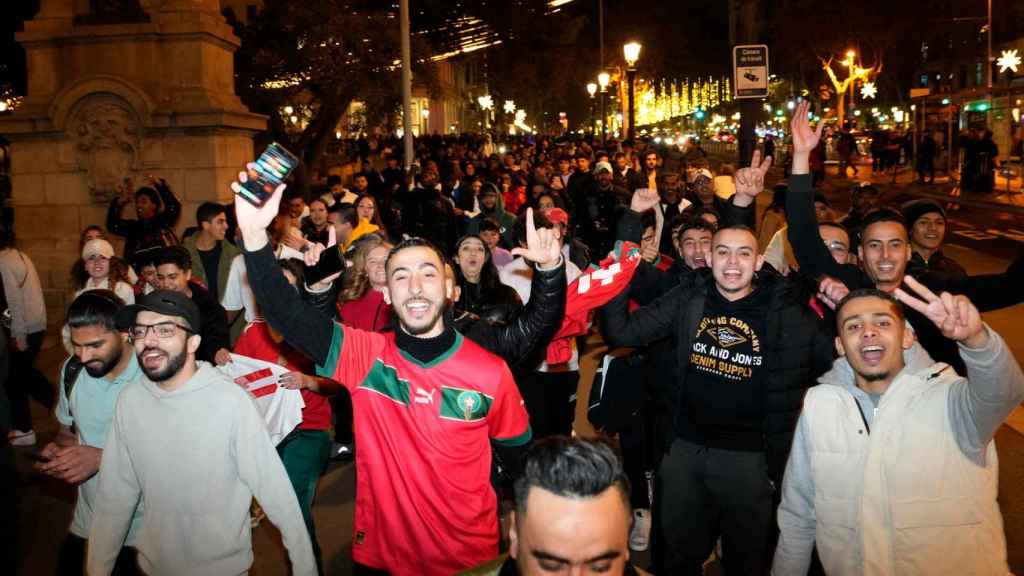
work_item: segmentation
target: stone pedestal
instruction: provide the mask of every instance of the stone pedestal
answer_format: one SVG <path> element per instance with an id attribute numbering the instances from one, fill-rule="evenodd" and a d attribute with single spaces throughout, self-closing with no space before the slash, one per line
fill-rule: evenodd
<path id="1" fill-rule="evenodd" d="M 91 224 L 104 225 L 106 209 L 119 183 L 128 176 L 138 185 L 151 174 L 165 179 L 184 205 L 178 231 L 194 223 L 195 208 L 203 201 L 231 201 L 229 185 L 242 165 L 253 158 L 253 134 L 266 128 L 265 117 L 250 113 L 234 92 L 233 53 L 239 42 L 220 15 L 218 0 L 141 0 L 142 22 L 137 11 L 119 23 L 117 13 L 96 15 L 98 3 L 81 0 L 42 0 L 40 12 L 17 37 L 26 49 L 28 64 L 28 93 L 15 114 L 0 119 L 0 132 L 11 141 L 11 171 L 16 234 L 21 247 L 34 259 L 46 292 L 51 324 L 61 322 L 69 293 L 69 269 L 78 256 L 79 231 Z"/>

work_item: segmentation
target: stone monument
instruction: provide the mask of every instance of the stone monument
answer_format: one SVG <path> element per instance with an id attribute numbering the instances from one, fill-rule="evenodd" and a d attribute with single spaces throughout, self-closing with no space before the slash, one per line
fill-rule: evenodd
<path id="1" fill-rule="evenodd" d="M 0 118 L 0 133 L 11 141 L 12 206 L 19 245 L 33 258 L 43 282 L 51 325 L 62 322 L 70 290 L 69 271 L 78 254 L 79 232 L 90 224 L 104 225 L 107 207 L 118 185 L 128 176 L 138 183 L 151 174 L 165 179 L 184 205 L 178 229 L 194 224 L 195 207 L 203 201 L 231 201 L 229 185 L 242 165 L 253 158 L 253 134 L 266 128 L 265 117 L 250 113 L 234 92 L 233 54 L 240 43 L 221 15 L 219 0 L 41 0 L 40 11 L 16 37 L 27 53 L 28 93 L 14 114 Z"/>

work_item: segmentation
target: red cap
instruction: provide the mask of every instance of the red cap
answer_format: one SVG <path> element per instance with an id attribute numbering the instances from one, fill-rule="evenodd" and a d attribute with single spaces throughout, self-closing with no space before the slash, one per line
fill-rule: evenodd
<path id="1" fill-rule="evenodd" d="M 561 224 L 564 226 L 568 226 L 569 220 L 568 214 L 562 209 L 557 207 L 548 209 L 544 213 L 546 218 L 553 223 L 557 224 Z"/>

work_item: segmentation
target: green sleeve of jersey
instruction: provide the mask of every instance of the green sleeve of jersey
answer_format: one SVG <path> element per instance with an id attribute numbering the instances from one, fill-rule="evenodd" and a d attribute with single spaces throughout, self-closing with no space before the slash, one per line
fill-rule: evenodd
<path id="1" fill-rule="evenodd" d="M 331 344 L 326 363 L 322 365 L 318 364 L 316 368 L 317 375 L 322 377 L 334 379 L 336 377 L 336 373 L 341 354 L 344 337 L 344 328 L 342 324 L 335 322 L 333 324 L 333 331 Z"/>

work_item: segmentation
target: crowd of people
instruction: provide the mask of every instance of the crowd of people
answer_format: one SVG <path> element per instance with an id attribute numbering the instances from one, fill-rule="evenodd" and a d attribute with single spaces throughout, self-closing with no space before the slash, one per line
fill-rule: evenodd
<path id="1" fill-rule="evenodd" d="M 497 147 L 488 136 L 418 138 L 415 170 L 408 176 L 387 141 L 348 180 L 332 175 L 318 191 L 279 187 L 266 203 L 202 204 L 179 239 L 181 205 L 165 182 L 152 178 L 133 195 L 128 185 L 111 204 L 105 225 L 83 229 L 62 339 L 70 354 L 53 384 L 34 366 L 47 326 L 39 278 L 9 229 L 0 229 L 0 266 L 10 339 L 10 445 L 32 447 L 37 471 L 78 487 L 74 516 L 58 555 L 59 574 L 243 574 L 253 563 L 251 529 L 265 517 L 279 529 L 294 574 L 324 574 L 325 565 L 312 512 L 319 480 L 331 459 L 355 460 L 356 488 L 351 552 L 354 573 L 407 575 L 584 573 L 699 575 L 710 556 L 718 557 L 725 574 L 1006 574 L 1006 546 L 996 494 L 994 431 L 1024 398 L 1024 375 L 1006 344 L 978 314 L 1020 303 L 1024 260 L 1017 259 L 1002 273 L 974 277 L 942 252 L 946 221 L 943 206 L 926 199 L 891 208 L 877 187 L 855 187 L 850 212 L 842 217 L 814 187 L 813 152 L 820 147 L 823 123 L 811 128 L 806 102 L 793 113 L 787 180 L 778 183 L 760 221 L 757 208 L 775 148 L 755 151 L 748 167 L 713 169 L 699 149 L 687 155 L 653 143 L 512 139 Z M 302 416 L 281 437 L 255 400 L 279 390 L 299 391 Z M 252 390 L 225 369 L 246 357 L 275 366 L 270 389 Z M 580 382 L 580 358 L 595 331 L 609 347 L 591 384 Z M 29 409 L 30 396 L 54 411 L 61 428 L 54 439 L 37 438 Z M 601 439 L 575 439 L 577 390 L 590 388 L 586 413 Z M 650 566 L 635 567 L 630 554 L 650 549 Z M 110 240 L 125 240 L 120 256 Z"/>

